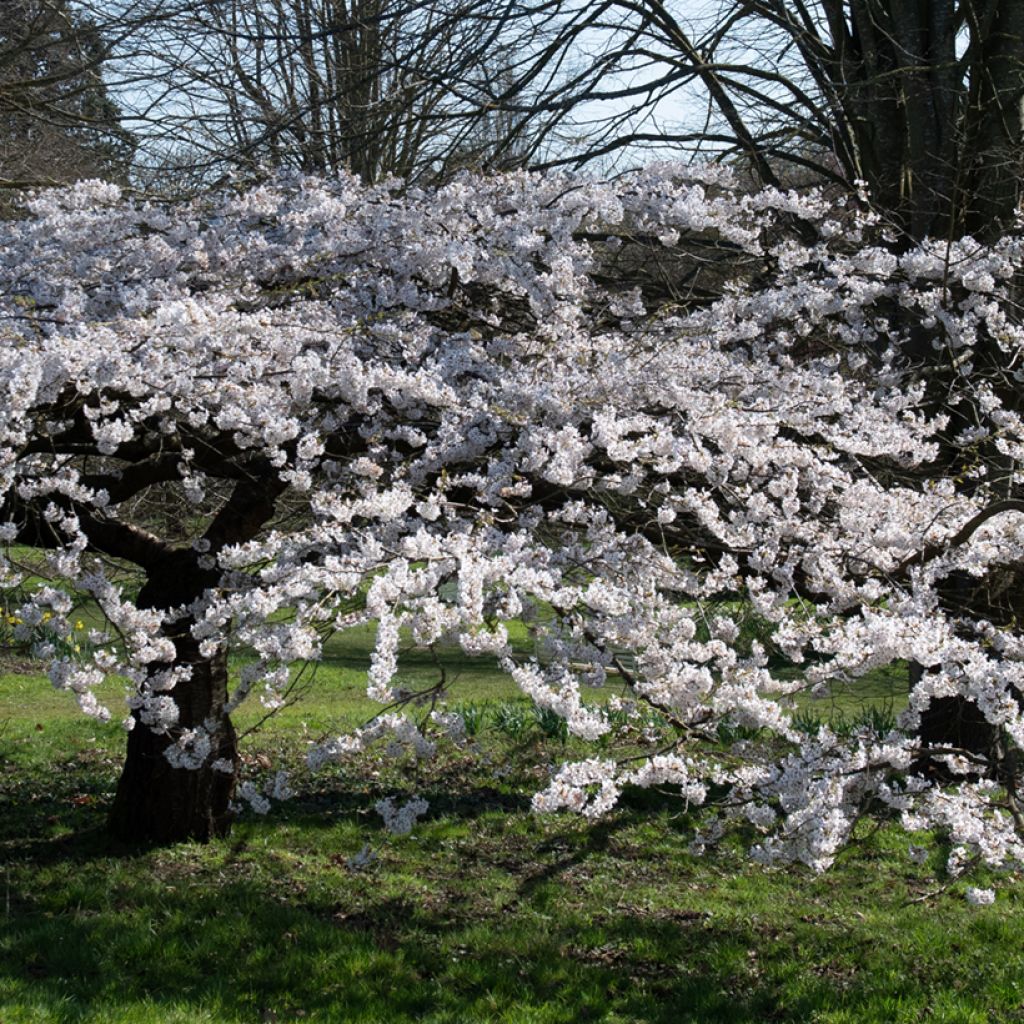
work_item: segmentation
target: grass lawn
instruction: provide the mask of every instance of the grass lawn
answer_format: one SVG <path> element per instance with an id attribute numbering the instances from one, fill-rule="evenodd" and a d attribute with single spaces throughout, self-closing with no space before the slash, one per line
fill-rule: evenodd
<path id="1" fill-rule="evenodd" d="M 689 853 L 693 822 L 669 799 L 652 792 L 633 799 L 600 824 L 530 814 L 528 800 L 566 750 L 525 718 L 520 731 L 495 725 L 515 694 L 485 662 L 457 662 L 455 698 L 486 711 L 475 756 L 454 749 L 417 768 L 368 756 L 314 775 L 296 774 L 297 796 L 262 818 L 246 813 L 224 842 L 138 851 L 112 845 L 101 830 L 119 768 L 124 733 L 84 718 L 39 675 L 0 676 L 0 1023 L 49 1022 L 148 1024 L 152 1022 L 531 1022 L 816 1022 L 834 1024 L 1024 1021 L 1024 890 L 1010 878 L 997 878 L 997 903 L 975 908 L 963 899 L 964 882 L 943 891 L 941 844 L 924 867 L 910 863 L 907 836 L 890 829 L 869 830 L 829 874 L 756 868 L 732 848 L 709 860 Z M 375 708 L 359 692 L 368 662 L 366 635 L 336 640 L 307 697 L 248 740 L 248 764 L 257 773 L 266 759 L 299 759 L 308 740 L 356 724 Z M 387 836 L 372 805 L 381 797 L 417 793 L 430 800 L 430 811 L 410 837 Z M 428 681 L 435 670 L 426 655 L 402 662 L 406 679 Z M 346 863 L 368 843 L 374 860 L 358 870 Z M 874 679 L 871 700 L 893 700 L 882 680 Z"/>

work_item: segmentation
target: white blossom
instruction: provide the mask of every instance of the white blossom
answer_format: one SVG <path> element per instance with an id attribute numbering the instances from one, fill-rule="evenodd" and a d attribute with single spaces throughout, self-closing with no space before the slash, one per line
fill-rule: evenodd
<path id="1" fill-rule="evenodd" d="M 991 889 L 986 889 L 971 887 L 966 890 L 965 895 L 966 901 L 975 906 L 981 906 L 990 905 L 995 902 L 995 892 Z"/>

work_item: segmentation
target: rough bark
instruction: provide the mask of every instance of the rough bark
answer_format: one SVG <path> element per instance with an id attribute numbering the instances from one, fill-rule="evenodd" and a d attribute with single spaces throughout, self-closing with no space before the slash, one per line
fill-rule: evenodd
<path id="1" fill-rule="evenodd" d="M 235 732 L 226 710 L 228 675 L 226 654 L 204 659 L 191 633 L 192 619 L 186 616 L 165 629 L 176 650 L 175 665 L 188 665 L 192 671 L 190 680 L 179 683 L 171 693 L 180 713 L 177 728 L 168 734 L 156 734 L 138 719 L 129 736 L 125 762 L 109 820 L 109 829 L 116 838 L 129 843 L 170 843 L 188 840 L 204 842 L 229 832 L 231 821 L 230 803 L 235 787 L 239 764 Z M 207 581 L 188 556 L 179 556 L 154 567 L 139 595 L 139 607 L 167 609 L 185 604 L 201 593 Z M 183 729 L 199 726 L 211 731 L 212 749 L 201 768 L 174 768 L 164 754 Z M 214 770 L 212 763 L 224 759 L 232 766 L 230 771 Z M 170 667 L 163 664 L 154 666 L 155 672 Z"/>
<path id="2" fill-rule="evenodd" d="M 1021 191 L 1021 179 L 1024 172 L 1024 3 L 972 0 L 964 5 L 976 27 L 973 58 L 967 101 L 968 111 L 963 149 L 965 164 L 963 192 L 964 224 L 966 231 L 986 241 L 997 238 L 1012 226 Z"/>

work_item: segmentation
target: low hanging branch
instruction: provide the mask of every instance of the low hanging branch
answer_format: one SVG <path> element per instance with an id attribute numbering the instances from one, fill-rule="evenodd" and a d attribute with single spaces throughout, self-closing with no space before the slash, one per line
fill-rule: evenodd
<path id="1" fill-rule="evenodd" d="M 993 518 L 1008 512 L 1024 512 L 1024 500 L 1016 499 L 1004 499 L 987 506 L 973 516 L 953 534 L 941 542 L 926 546 L 919 552 L 904 561 L 899 568 L 899 574 L 905 574 L 907 570 L 916 565 L 922 565 L 944 555 L 970 540 L 980 527 Z"/>

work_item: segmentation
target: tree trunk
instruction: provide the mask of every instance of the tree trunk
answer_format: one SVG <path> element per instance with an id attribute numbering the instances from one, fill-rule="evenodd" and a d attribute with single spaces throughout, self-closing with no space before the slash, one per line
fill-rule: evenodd
<path id="1" fill-rule="evenodd" d="M 1016 774 L 1015 756 L 1008 758 L 1002 729 L 990 722 L 976 703 L 962 695 L 932 698 L 922 715 L 916 736 L 923 748 L 932 747 L 961 750 L 988 760 L 987 770 L 979 766 L 979 774 L 1005 780 L 1008 773 Z M 954 615 L 962 615 L 975 620 L 984 620 L 1006 629 L 1015 629 L 1024 611 L 1020 574 L 1010 567 L 1005 572 L 992 574 L 983 580 L 974 579 L 964 572 L 953 573 L 939 590 L 943 608 Z M 952 781 L 959 778 L 927 752 L 922 752 L 912 769 L 942 781 Z M 921 679 L 927 670 L 913 662 L 910 667 L 910 682 L 912 689 Z M 1024 706 L 1024 695 L 1012 685 L 1009 692 L 1019 705 Z"/>
<path id="2" fill-rule="evenodd" d="M 204 842 L 229 832 L 232 816 L 229 807 L 236 783 L 239 764 L 235 732 L 225 708 L 228 684 L 227 655 L 222 652 L 211 658 L 203 658 L 191 633 L 192 617 L 185 617 L 164 628 L 176 649 L 175 665 L 189 665 L 192 678 L 178 683 L 171 693 L 180 713 L 177 725 L 167 734 L 156 734 L 135 715 L 136 725 L 129 734 L 126 757 L 108 824 L 112 835 L 129 843 L 171 843 L 188 840 Z M 188 555 L 180 555 L 153 572 L 139 594 L 139 607 L 167 609 L 187 603 L 201 593 L 208 581 Z M 174 767 L 164 755 L 185 729 L 202 728 L 210 740 L 210 750 L 197 768 Z M 158 664 L 152 669 L 159 672 L 171 666 Z"/>
<path id="3" fill-rule="evenodd" d="M 993 241 L 1012 228 L 1021 191 L 1021 177 L 1024 172 L 1024 6 L 1017 1 L 985 5 L 985 31 L 980 33 L 973 47 L 975 51 L 971 72 L 963 156 L 965 167 L 965 230 L 982 240 Z"/>

